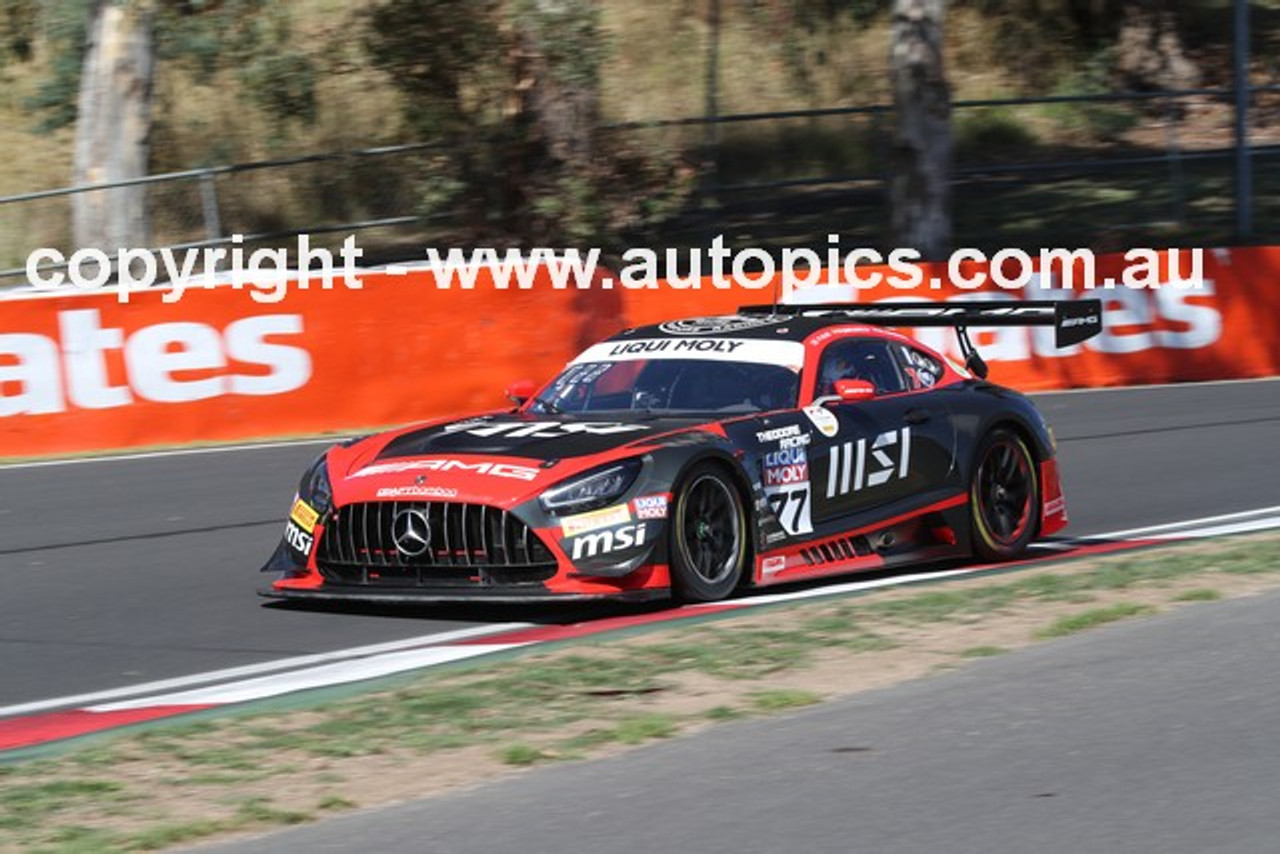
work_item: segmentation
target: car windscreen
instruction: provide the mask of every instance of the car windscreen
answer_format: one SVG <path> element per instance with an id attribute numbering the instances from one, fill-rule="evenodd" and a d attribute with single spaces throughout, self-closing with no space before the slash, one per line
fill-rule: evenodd
<path id="1" fill-rule="evenodd" d="M 797 371 L 777 365 L 721 360 L 663 358 L 594 362 L 577 362 L 567 367 L 531 404 L 531 411 L 554 413 L 584 413 L 633 410 L 668 413 L 746 413 L 792 407 L 797 403 L 799 380 Z"/>

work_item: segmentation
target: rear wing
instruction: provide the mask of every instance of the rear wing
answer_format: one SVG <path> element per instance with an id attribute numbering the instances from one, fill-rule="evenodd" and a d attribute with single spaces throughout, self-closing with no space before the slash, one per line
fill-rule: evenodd
<path id="1" fill-rule="evenodd" d="M 931 302 L 925 301 L 864 304 L 837 303 L 742 306 L 739 314 L 818 317 L 829 317 L 883 326 L 914 327 L 955 327 L 960 332 L 962 343 L 966 343 L 965 328 L 971 326 L 986 327 L 1051 326 L 1055 329 L 1055 343 L 1058 349 L 1080 343 L 1102 332 L 1102 300 L 1091 299 L 995 302 L 991 301 Z"/>

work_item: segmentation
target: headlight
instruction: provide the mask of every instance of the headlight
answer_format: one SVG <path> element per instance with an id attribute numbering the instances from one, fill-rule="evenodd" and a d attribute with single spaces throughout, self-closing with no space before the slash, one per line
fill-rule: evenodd
<path id="1" fill-rule="evenodd" d="M 620 464 L 616 464 L 576 478 L 543 493 L 540 499 L 541 505 L 546 511 L 559 515 L 569 512 L 578 513 L 605 506 L 626 492 L 634 482 L 641 468 L 640 459 L 633 459 Z"/>
<path id="2" fill-rule="evenodd" d="M 298 496 L 320 514 L 327 512 L 332 506 L 332 489 L 327 470 L 327 451 L 314 461 L 303 476 L 298 489 Z"/>

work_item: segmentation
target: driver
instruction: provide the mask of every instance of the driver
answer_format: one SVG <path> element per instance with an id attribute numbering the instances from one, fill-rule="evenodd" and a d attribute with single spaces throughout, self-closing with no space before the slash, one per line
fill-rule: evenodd
<path id="1" fill-rule="evenodd" d="M 864 379 L 860 375 L 856 364 L 847 348 L 842 348 L 823 360 L 817 388 L 819 396 L 831 396 L 837 394 L 835 386 L 836 381 L 843 379 Z"/>

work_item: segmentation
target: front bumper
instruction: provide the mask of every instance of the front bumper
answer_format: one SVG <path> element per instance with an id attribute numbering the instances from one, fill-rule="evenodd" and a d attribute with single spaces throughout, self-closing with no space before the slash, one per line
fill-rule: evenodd
<path id="1" fill-rule="evenodd" d="M 523 591 L 478 588 L 460 589 L 419 588 L 390 590 L 374 590 L 356 587 L 328 586 L 310 589 L 265 588 L 259 590 L 257 595 L 267 598 L 288 601 L 305 601 L 335 603 L 359 603 L 405 605 L 420 604 L 474 604 L 483 603 L 506 604 L 534 604 L 608 602 L 642 603 L 670 598 L 670 589 L 640 589 L 601 593 L 559 593 L 545 588 Z"/>

